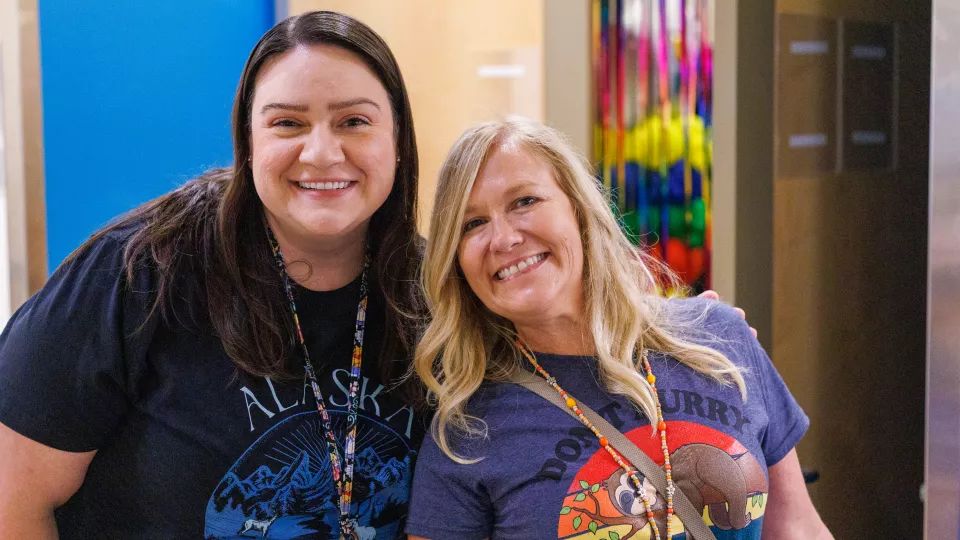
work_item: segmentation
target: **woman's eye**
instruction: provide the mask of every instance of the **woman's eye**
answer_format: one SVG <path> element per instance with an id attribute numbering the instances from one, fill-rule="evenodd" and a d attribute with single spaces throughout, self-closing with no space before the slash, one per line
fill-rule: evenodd
<path id="1" fill-rule="evenodd" d="M 356 127 L 366 125 L 370 125 L 370 122 L 365 119 L 361 117 L 351 117 L 344 122 L 344 125 L 348 127 Z"/>
<path id="2" fill-rule="evenodd" d="M 515 204 L 518 207 L 524 207 L 529 206 L 537 202 L 537 198 L 532 196 L 523 197 L 518 199 Z"/>
<path id="3" fill-rule="evenodd" d="M 298 127 L 299 123 L 295 121 L 287 119 L 282 119 L 274 122 L 272 124 L 273 127 L 281 127 L 283 128 Z"/>
<path id="4" fill-rule="evenodd" d="M 463 229 L 463 233 L 469 232 L 473 229 L 482 224 L 482 220 L 478 219 L 474 219 L 465 223 Z"/>

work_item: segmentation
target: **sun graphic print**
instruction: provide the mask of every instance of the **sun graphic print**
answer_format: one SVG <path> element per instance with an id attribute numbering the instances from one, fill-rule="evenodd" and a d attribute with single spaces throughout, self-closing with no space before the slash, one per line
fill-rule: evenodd
<path id="1" fill-rule="evenodd" d="M 767 504 L 768 483 L 765 469 L 745 447 L 729 435 L 696 423 L 675 421 L 669 423 L 668 442 L 675 484 L 702 513 L 703 519 L 719 540 L 760 538 L 762 520 Z M 577 473 L 569 487 L 559 514 L 557 536 L 564 539 L 644 540 L 654 538 L 643 502 L 625 471 L 616 464 L 604 449 L 596 452 Z M 650 426 L 643 426 L 626 433 L 626 437 L 661 467 L 664 461 L 658 438 L 650 436 Z M 654 518 L 663 537 L 666 530 L 666 501 L 644 477 L 640 475 L 649 500 L 653 501 Z M 685 529 L 676 515 L 673 522 L 674 539 L 686 538 Z"/>

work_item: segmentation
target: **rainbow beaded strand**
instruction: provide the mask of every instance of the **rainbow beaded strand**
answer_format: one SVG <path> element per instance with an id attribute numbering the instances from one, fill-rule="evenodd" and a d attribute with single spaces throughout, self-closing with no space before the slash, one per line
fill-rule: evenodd
<path id="1" fill-rule="evenodd" d="M 588 428 L 598 439 L 600 446 L 604 448 L 618 465 L 623 468 L 635 487 L 637 494 L 643 501 L 647 519 L 657 540 L 661 538 L 652 508 L 654 501 L 650 501 L 643 484 L 631 462 L 609 445 L 609 441 L 589 419 L 585 416 L 574 398 L 558 385 L 556 381 L 536 360 L 533 354 L 518 340 L 516 344 L 521 352 L 541 376 L 554 388 L 584 426 Z M 667 480 L 667 508 L 666 539 L 672 539 L 673 532 L 672 524 L 674 512 L 673 505 L 673 496 L 675 492 L 666 435 L 667 429 L 655 384 L 656 380 L 647 357 L 647 350 L 642 352 L 642 361 L 647 380 L 653 392 L 657 411 L 657 428 L 660 434 L 662 451 L 664 456 L 664 467 Z"/>
<path id="2" fill-rule="evenodd" d="M 266 224 L 266 230 L 270 244 L 284 284 L 285 291 L 301 348 L 305 370 L 315 397 L 329 454 L 331 471 L 339 501 L 340 540 L 357 538 L 357 519 L 351 515 L 352 493 L 355 458 L 355 446 L 357 430 L 361 371 L 363 353 L 364 333 L 368 300 L 368 272 L 370 265 L 369 249 L 365 256 L 361 280 L 361 299 L 358 304 L 354 336 L 354 346 L 352 354 L 347 409 L 346 437 L 344 441 L 344 453 L 342 461 L 324 398 L 320 389 L 300 325 L 293 289 L 293 281 L 286 270 L 286 265 L 278 242 L 270 227 Z"/>
<path id="3" fill-rule="evenodd" d="M 657 427 L 660 434 L 661 442 L 661 447 L 664 457 L 664 468 L 667 481 L 667 512 L 666 535 L 667 539 L 671 539 L 673 533 L 672 528 L 673 514 L 674 516 L 673 497 L 676 489 L 672 478 L 672 466 L 670 462 L 669 450 L 666 437 L 667 427 L 664 419 L 656 385 L 656 378 L 652 371 L 648 358 L 647 351 L 644 350 L 641 358 L 645 370 L 647 374 L 647 380 L 651 387 L 654 398 L 657 411 L 657 418 L 658 422 Z"/>

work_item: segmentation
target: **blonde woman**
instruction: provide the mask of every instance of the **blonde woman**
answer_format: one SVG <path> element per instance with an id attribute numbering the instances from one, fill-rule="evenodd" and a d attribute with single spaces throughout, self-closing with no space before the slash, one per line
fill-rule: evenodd
<path id="1" fill-rule="evenodd" d="M 587 166 L 556 131 L 529 121 L 516 119 L 482 124 L 467 131 L 456 143 L 441 170 L 422 279 L 434 317 L 416 351 L 415 366 L 438 406 L 432 432 L 424 444 L 417 463 L 407 531 L 412 539 L 530 539 L 579 537 L 616 539 L 705 537 L 694 532 L 697 519 L 720 539 L 795 538 L 830 538 L 806 491 L 794 447 L 810 424 L 743 320 L 732 307 L 699 299 L 671 303 L 653 294 L 649 262 L 621 232 Z M 647 457 L 633 463 L 613 447 L 614 431 L 624 434 Z M 521 385 L 511 383 L 523 372 L 560 397 L 557 406 Z M 640 470 L 642 460 L 668 480 L 662 492 Z M 673 499 L 688 501 L 690 512 L 682 520 Z M 596 411 L 597 423 L 586 416 L 586 407 Z"/>

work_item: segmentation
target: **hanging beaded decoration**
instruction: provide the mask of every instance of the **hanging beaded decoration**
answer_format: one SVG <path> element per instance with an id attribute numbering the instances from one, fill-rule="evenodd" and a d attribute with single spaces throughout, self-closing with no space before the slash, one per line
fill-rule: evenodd
<path id="1" fill-rule="evenodd" d="M 624 469 L 636 489 L 636 493 L 643 501 L 647 518 L 656 540 L 662 539 L 652 509 L 654 502 L 647 495 L 641 480 L 631 462 L 610 445 L 608 440 L 590 420 L 585 416 L 574 398 L 558 385 L 556 381 L 536 360 L 534 355 L 519 339 L 516 344 L 523 355 L 531 364 L 539 375 L 543 376 L 550 385 L 556 390 L 576 416 L 598 439 L 599 443 L 611 456 L 618 466 Z M 643 367 L 646 372 L 646 380 L 650 384 L 657 410 L 657 428 L 660 434 L 661 446 L 664 458 L 664 467 L 667 480 L 667 506 L 666 539 L 672 539 L 674 510 L 673 505 L 673 496 L 676 490 L 672 477 L 672 469 L 667 442 L 667 426 L 664 420 L 656 386 L 656 378 L 653 373 L 645 349 L 641 356 Z"/>
<path id="2" fill-rule="evenodd" d="M 292 316 L 296 329 L 304 362 L 304 367 L 317 403 L 325 436 L 333 476 L 339 501 L 340 539 L 356 538 L 357 521 L 350 514 L 352 498 L 352 486 L 354 474 L 355 444 L 357 427 L 360 379 L 368 292 L 367 278 L 370 261 L 369 251 L 366 255 L 361 280 L 361 297 L 357 309 L 348 395 L 346 435 L 342 466 L 339 451 L 325 402 L 319 386 L 305 342 L 298 317 L 292 283 L 279 245 L 271 229 L 267 226 L 267 232 L 274 256 L 282 277 Z"/>

